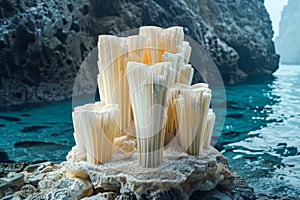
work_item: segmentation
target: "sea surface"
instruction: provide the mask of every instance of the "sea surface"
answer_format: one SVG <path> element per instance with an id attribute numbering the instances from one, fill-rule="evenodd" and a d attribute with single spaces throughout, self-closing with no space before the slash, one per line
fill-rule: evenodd
<path id="1" fill-rule="evenodd" d="M 257 78 L 241 84 L 226 86 L 227 106 L 226 119 L 222 133 L 216 146 L 229 160 L 232 169 L 242 176 L 258 192 L 273 194 L 287 193 L 293 196 L 300 196 L 300 66 L 290 66 L 281 65 L 271 78 Z M 72 104 L 69 100 L 68 102 L 35 104 L 18 107 L 10 107 L 0 113 L 0 162 L 9 161 L 20 162 L 24 161 L 35 162 L 50 160 L 57 162 L 63 161 L 74 144 L 72 122 L 71 118 Z"/>

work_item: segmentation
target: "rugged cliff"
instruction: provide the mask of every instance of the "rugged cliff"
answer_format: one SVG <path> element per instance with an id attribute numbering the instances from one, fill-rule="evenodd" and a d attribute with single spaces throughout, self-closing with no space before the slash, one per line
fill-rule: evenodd
<path id="1" fill-rule="evenodd" d="M 279 35 L 275 40 L 275 44 L 277 52 L 280 54 L 280 62 L 286 64 L 300 64 L 300 17 L 299 13 L 300 7 L 300 1 L 298 0 L 289 0 L 288 3 L 284 8 L 281 15 L 281 18 L 279 30 Z"/>
<path id="2" fill-rule="evenodd" d="M 38 0 L 34 1 L 28 0 L 21 1 L 17 0 L 2 0 L 0 11 L 1 22 L 0 33 L 0 75 L 1 79 L 0 86 L 0 99 L 1 105 L 17 104 L 29 102 L 52 101 L 70 98 L 72 94 L 72 87 L 78 68 L 88 52 L 96 46 L 97 34 L 115 34 L 133 28 L 137 28 L 142 25 L 157 25 L 163 27 L 167 27 L 175 25 L 183 26 L 185 33 L 197 41 L 208 51 L 218 67 L 226 83 L 235 83 L 252 76 L 263 75 L 269 75 L 278 68 L 278 57 L 275 52 L 273 43 L 271 39 L 273 34 L 270 20 L 261 0 L 198 0 L 146 0 L 117 0 L 113 1 L 105 0 L 52 0 L 46 1 Z"/>

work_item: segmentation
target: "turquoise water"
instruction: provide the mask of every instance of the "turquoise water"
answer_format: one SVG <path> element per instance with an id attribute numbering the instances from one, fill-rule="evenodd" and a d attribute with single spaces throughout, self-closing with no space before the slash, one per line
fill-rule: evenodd
<path id="1" fill-rule="evenodd" d="M 258 192 L 274 194 L 285 193 L 296 196 L 300 196 L 300 77 L 300 66 L 281 66 L 272 78 L 251 80 L 246 83 L 226 87 L 227 101 L 227 116 L 222 134 L 216 146 L 224 155 L 228 157 L 232 168 L 243 177 L 247 179 L 248 183 Z M 0 153 L 6 151 L 9 160 L 19 162 L 24 161 L 37 162 L 45 160 L 52 160 L 58 162 L 65 160 L 65 156 L 74 144 L 71 116 L 72 102 L 61 102 L 59 103 L 37 104 L 19 108 L 10 108 L 0 113 Z M 5 160 L 2 153 L 0 159 Z"/>
<path id="2" fill-rule="evenodd" d="M 230 86 L 226 87 L 228 105 L 227 116 L 224 129 L 218 145 L 224 155 L 228 157 L 232 168 L 244 177 L 248 182 L 252 186 L 259 192 L 274 194 L 285 193 L 299 197 L 300 195 L 300 66 L 280 66 L 279 70 L 274 73 L 274 78 L 269 80 L 252 80 L 247 83 L 234 86 Z"/>

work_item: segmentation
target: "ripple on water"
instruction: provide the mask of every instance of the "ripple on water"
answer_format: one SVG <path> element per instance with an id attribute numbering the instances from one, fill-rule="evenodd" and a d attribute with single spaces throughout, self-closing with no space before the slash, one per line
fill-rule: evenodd
<path id="1" fill-rule="evenodd" d="M 227 97 L 229 101 L 237 102 L 235 105 L 247 104 L 252 103 L 247 110 L 243 105 L 243 118 L 235 120 L 227 119 L 225 125 L 225 133 L 229 129 L 233 132 L 238 132 L 242 130 L 248 130 L 248 137 L 243 132 L 244 137 L 226 134 L 221 137 L 219 142 L 224 144 L 224 154 L 229 158 L 233 169 L 246 178 L 250 185 L 254 187 L 256 191 L 271 194 L 285 193 L 299 197 L 300 193 L 300 119 L 300 66 L 280 66 L 279 70 L 274 74 L 275 79 L 266 84 L 266 80 L 255 80 L 245 84 L 227 87 Z M 236 112 L 237 108 L 228 107 L 228 113 Z M 248 92 L 249 94 L 237 95 L 241 89 Z"/>

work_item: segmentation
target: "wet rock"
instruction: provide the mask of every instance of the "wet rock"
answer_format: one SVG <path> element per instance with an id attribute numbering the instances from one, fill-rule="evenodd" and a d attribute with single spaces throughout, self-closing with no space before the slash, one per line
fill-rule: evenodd
<path id="1" fill-rule="evenodd" d="M 191 196 L 190 200 L 200 200 L 198 199 L 205 200 L 232 200 L 233 198 L 233 196 L 229 193 L 222 192 L 216 189 L 212 190 L 207 192 L 197 191 Z"/>
<path id="2" fill-rule="evenodd" d="M 8 154 L 5 152 L 0 152 L 0 168 L 0 174 L 3 172 L 2 169 L 3 171 L 2 166 L 4 164 L 1 164 L 2 163 L 14 163 L 14 161 L 13 161 L 8 158 Z"/>
<path id="3" fill-rule="evenodd" d="M 52 142 L 33 141 L 25 141 L 23 142 L 16 142 L 14 145 L 15 148 L 44 148 L 49 150 L 53 149 L 54 150 L 56 149 L 67 148 L 66 146 Z"/>
<path id="4" fill-rule="evenodd" d="M 232 113 L 234 114 L 229 114 L 225 117 L 230 118 L 241 118 L 245 115 L 238 113 Z"/>
<path id="5" fill-rule="evenodd" d="M 30 117 L 32 115 L 25 113 L 20 116 L 24 117 Z"/>
<path id="6" fill-rule="evenodd" d="M 238 176 L 236 178 L 236 189 L 235 187 L 232 191 L 233 199 L 238 199 L 253 200 L 257 199 L 255 193 L 254 194 L 254 189 L 249 186 L 246 182 L 245 180 Z"/>

